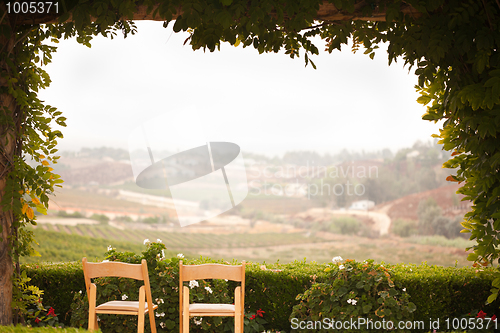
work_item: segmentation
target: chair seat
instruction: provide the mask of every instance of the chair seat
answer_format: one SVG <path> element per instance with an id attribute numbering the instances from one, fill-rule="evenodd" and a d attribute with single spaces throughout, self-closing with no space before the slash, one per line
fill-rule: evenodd
<path id="1" fill-rule="evenodd" d="M 123 311 L 138 312 L 139 308 L 139 302 L 137 301 L 110 301 L 105 303 L 104 303 L 96 307 L 96 311 Z M 148 311 L 148 304 L 149 303 L 145 302 L 145 311 Z M 159 306 L 153 304 L 153 309 L 155 309 Z"/>
<path id="2" fill-rule="evenodd" d="M 235 311 L 235 306 L 230 304 L 217 304 L 199 303 L 189 304 L 189 312 L 195 314 L 199 315 L 203 313 L 209 314 L 212 313 L 218 313 L 230 315 L 234 315 Z"/>

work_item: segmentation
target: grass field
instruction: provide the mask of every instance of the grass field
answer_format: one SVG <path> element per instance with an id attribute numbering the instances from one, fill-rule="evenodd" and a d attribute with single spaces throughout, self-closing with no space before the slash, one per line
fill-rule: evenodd
<path id="1" fill-rule="evenodd" d="M 261 247 L 277 245 L 312 243 L 320 242 L 322 239 L 315 237 L 307 237 L 298 233 L 265 233 L 253 234 L 249 233 L 233 234 L 189 233 L 160 231 L 143 229 L 136 229 L 122 230 L 106 225 L 87 225 L 67 226 L 51 224 L 44 224 L 42 227 L 49 231 L 55 231 L 67 234 L 93 237 L 106 239 L 112 243 L 116 240 L 142 244 L 145 239 L 155 240 L 160 239 L 166 244 L 167 248 L 182 250 L 191 249 L 229 248 L 240 247 Z"/>
<path id="2" fill-rule="evenodd" d="M 330 262 L 333 257 L 340 256 L 345 259 L 353 259 L 358 260 L 373 259 L 377 262 L 384 262 L 393 264 L 402 263 L 410 263 L 419 264 L 426 261 L 430 265 L 453 266 L 461 267 L 471 265 L 466 259 L 467 255 L 464 248 L 438 246 L 409 243 L 403 238 L 387 238 L 371 239 L 357 236 L 335 235 L 327 241 L 305 244 L 294 244 L 255 248 L 233 248 L 230 252 L 225 249 L 200 249 L 197 253 L 214 258 L 225 258 L 230 257 L 238 260 L 274 262 L 278 260 L 285 263 L 297 260 L 303 260 L 320 262 Z"/>
<path id="3" fill-rule="evenodd" d="M 144 239 L 156 240 L 161 239 L 171 254 L 181 253 L 190 257 L 202 256 L 229 260 L 233 259 L 257 262 L 289 262 L 297 260 L 328 262 L 335 256 L 339 255 L 346 259 L 354 259 L 358 260 L 373 259 L 378 262 L 397 263 L 413 263 L 418 264 L 422 262 L 445 266 L 465 266 L 471 264 L 466 260 L 465 243 L 456 241 L 440 245 L 437 239 L 430 244 L 418 244 L 416 240 L 394 237 L 373 239 L 357 236 L 339 235 L 328 233 L 318 233 L 307 236 L 300 233 L 268 233 L 254 234 L 250 233 L 230 234 L 187 233 L 146 230 L 122 230 L 106 225 L 86 225 L 68 226 L 45 224 L 45 230 L 40 226 L 35 229 L 35 236 L 40 245 L 37 249 L 43 256 L 36 258 L 26 258 L 24 262 L 61 261 L 81 260 L 84 255 L 90 258 L 102 259 L 109 244 L 119 251 L 132 251 L 140 254 L 145 248 L 143 244 Z M 422 243 L 430 242 L 422 239 Z"/>
<path id="4" fill-rule="evenodd" d="M 115 241 L 111 244 L 108 239 L 90 237 L 53 231 L 48 231 L 38 228 L 35 231 L 35 239 L 40 244 L 33 247 L 40 253 L 41 257 L 23 257 L 21 261 L 24 263 L 49 262 L 59 262 L 80 261 L 83 257 L 87 257 L 90 261 L 103 260 L 108 247 L 110 244 L 119 251 L 131 251 L 136 253 L 140 253 L 146 249 L 142 243 L 137 243 L 121 241 Z M 168 255 L 176 255 L 172 252 L 169 252 Z"/>

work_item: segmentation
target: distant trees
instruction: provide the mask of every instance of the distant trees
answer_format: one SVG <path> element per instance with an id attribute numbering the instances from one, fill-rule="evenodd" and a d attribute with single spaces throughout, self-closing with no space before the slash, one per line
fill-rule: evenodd
<path id="1" fill-rule="evenodd" d="M 408 237 L 416 235 L 428 236 L 437 235 L 443 236 L 449 239 L 453 239 L 465 235 L 459 232 L 462 230 L 461 223 L 463 217 L 452 217 L 444 216 L 442 210 L 439 206 L 434 198 L 430 197 L 419 202 L 417 213 L 418 215 L 418 221 L 399 219 L 393 219 L 391 229 L 392 233 L 401 237 Z"/>
<path id="2" fill-rule="evenodd" d="M 425 200 L 420 201 L 417 212 L 418 216 L 418 221 L 419 233 L 425 235 L 434 235 L 436 230 L 436 225 L 437 219 L 441 216 L 442 212 L 436 201 L 432 198 L 428 198 Z"/>
<path id="3" fill-rule="evenodd" d="M 312 152 L 294 152 L 285 154 L 283 162 L 305 165 L 306 159 L 309 167 L 315 168 L 328 166 L 327 172 L 323 172 L 308 180 L 310 187 L 309 197 L 319 202 L 323 206 L 342 208 L 347 207 L 354 201 L 365 199 L 373 201 L 377 204 L 390 201 L 411 194 L 431 190 L 447 184 L 445 173 L 436 173 L 435 168 L 443 163 L 448 157 L 440 151 L 440 146 L 435 142 L 422 143 L 417 141 L 412 148 L 402 148 L 394 155 L 387 149 L 378 152 L 366 153 L 351 153 L 346 150 L 334 155 L 322 155 Z M 359 184 L 362 188 L 358 187 L 358 193 L 352 195 L 353 187 Z M 376 173 L 369 173 L 367 169 L 375 165 Z M 337 192 L 329 190 L 336 186 Z M 344 187 L 344 192 L 340 191 L 340 186 Z M 351 187 L 351 195 L 346 191 Z M 323 189 L 323 191 L 314 191 L 317 189 Z M 333 160 L 334 163 L 326 164 Z M 369 161 L 374 161 L 371 165 Z"/>
<path id="4" fill-rule="evenodd" d="M 417 224 L 415 221 L 409 220 L 400 219 L 396 219 L 392 221 L 391 226 L 391 231 L 392 233 L 401 237 L 409 237 L 418 234 L 417 229 Z"/>
<path id="5" fill-rule="evenodd" d="M 418 228 L 417 232 L 422 235 L 441 235 L 447 238 L 455 238 L 461 236 L 460 230 L 462 229 L 460 223 L 463 219 L 459 217 L 453 218 L 442 215 L 442 211 L 441 209 L 433 198 L 427 198 L 426 200 L 422 200 L 419 204 L 417 213 L 418 215 Z"/>
<path id="6" fill-rule="evenodd" d="M 87 147 L 81 148 L 79 152 L 71 151 L 63 151 L 60 156 L 67 157 L 82 157 L 100 159 L 106 158 L 110 158 L 117 161 L 120 160 L 130 160 L 129 152 L 127 150 L 119 148 L 105 147 L 96 148 L 85 148 Z"/>

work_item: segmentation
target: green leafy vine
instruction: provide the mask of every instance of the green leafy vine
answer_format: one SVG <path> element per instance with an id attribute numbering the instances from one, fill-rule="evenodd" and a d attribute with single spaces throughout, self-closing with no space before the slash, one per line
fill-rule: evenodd
<path id="1" fill-rule="evenodd" d="M 5 4 L 0 5 L 0 92 L 1 96 L 0 129 L 0 190 L 2 209 L 2 228 L 8 228 L 9 245 L 14 262 L 22 255 L 32 254 L 33 235 L 24 227 L 35 222 L 35 210 L 42 213 L 47 209 L 49 196 L 62 181 L 50 167 L 57 162 L 57 141 L 63 134 L 51 127 L 54 123 L 64 126 L 65 119 L 60 112 L 38 100 L 37 92 L 50 84 L 50 79 L 43 69 L 57 48 L 48 42 L 75 36 L 78 42 L 89 47 L 93 36 L 100 34 L 113 38 L 119 30 L 126 36 L 137 31 L 132 20 L 151 16 L 155 19 L 164 21 L 164 26 L 175 20 L 173 31 L 187 31 L 191 34 L 186 41 L 195 49 L 215 51 L 223 41 L 236 46 L 253 47 L 259 52 L 283 52 L 293 58 L 304 54 L 305 64 L 315 66 L 312 59 L 319 51 L 317 36 L 326 42 L 326 52 L 332 52 L 351 41 L 353 52 L 363 46 L 366 54 L 373 58 L 379 43 L 388 43 L 388 63 L 402 59 L 418 76 L 417 90 L 420 94 L 418 102 L 428 106 L 423 119 L 431 121 L 445 121 L 438 135 L 445 150 L 453 151 L 454 157 L 443 166 L 455 170 L 448 180 L 465 184 L 458 190 L 473 202 L 472 210 L 466 215 L 463 226 L 477 242 L 468 258 L 477 263 L 488 264 L 499 258 L 500 214 L 500 147 L 497 137 L 500 125 L 500 3 L 496 0 L 406 0 L 380 1 L 334 0 L 157 0 L 60 0 L 60 13 L 48 13 L 44 16 L 24 17 L 20 14 L 7 13 Z M 318 19 L 318 12 L 326 7 L 343 15 L 345 19 L 336 20 Z M 494 300 L 500 289 L 500 272 L 490 300 Z M 385 12 L 385 21 L 369 19 Z M 409 4 L 413 10 L 408 12 L 401 9 Z"/>

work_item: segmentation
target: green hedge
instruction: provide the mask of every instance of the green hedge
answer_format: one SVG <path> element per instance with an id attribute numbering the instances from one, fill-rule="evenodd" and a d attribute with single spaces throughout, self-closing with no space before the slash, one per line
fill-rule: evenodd
<path id="1" fill-rule="evenodd" d="M 414 314 L 414 320 L 428 323 L 430 319 L 440 319 L 441 323 L 446 319 L 459 318 L 470 313 L 476 313 L 481 310 L 490 316 L 499 315 L 500 300 L 488 305 L 484 304 L 490 293 L 494 269 L 492 268 L 478 270 L 471 267 L 456 268 L 452 267 L 430 266 L 426 264 L 414 265 L 399 264 L 386 266 L 394 280 L 399 282 L 405 287 L 417 309 Z M 270 325 L 266 328 L 286 331 L 290 330 L 290 315 L 293 306 L 298 303 L 295 299 L 297 295 L 310 288 L 314 281 L 324 282 L 326 278 L 325 268 L 327 264 L 309 263 L 304 261 L 285 264 L 267 265 L 267 270 L 261 270 L 258 264 L 249 266 L 246 271 L 247 283 L 245 304 L 252 309 L 261 308 L 266 311 L 266 319 Z"/>
<path id="2" fill-rule="evenodd" d="M 21 268 L 26 271 L 27 276 L 31 278 L 30 284 L 37 286 L 44 291 L 43 298 L 43 304 L 54 308 L 55 312 L 58 316 L 60 322 L 67 326 L 69 325 L 71 316 L 71 305 L 75 292 L 85 291 L 85 284 L 81 262 L 73 262 L 67 263 L 51 264 L 47 263 L 43 264 L 33 264 L 25 265 Z"/>
<path id="3" fill-rule="evenodd" d="M 415 314 L 415 320 L 422 320 L 428 322 L 431 318 L 443 320 L 456 318 L 482 310 L 489 316 L 499 315 L 500 300 L 488 305 L 485 304 L 490 292 L 494 269 L 478 269 L 470 267 L 459 268 L 422 265 L 398 265 L 390 266 L 391 275 L 405 287 L 411 296 L 411 300 L 417 307 Z"/>
<path id="4" fill-rule="evenodd" d="M 89 332 L 85 329 L 79 328 L 61 328 L 43 327 L 39 327 L 35 328 L 22 326 L 1 326 L 0 331 L 3 333 L 85 333 Z"/>
<path id="5" fill-rule="evenodd" d="M 289 317 L 291 313 L 293 305 L 297 304 L 296 296 L 309 288 L 314 281 L 321 281 L 326 278 L 325 265 L 314 262 L 309 263 L 297 261 L 289 264 L 282 264 L 278 263 L 269 265 L 261 265 L 257 263 L 247 265 L 246 274 L 245 306 L 247 311 L 249 310 L 254 312 L 258 309 L 264 310 L 266 314 L 265 319 L 268 323 L 268 329 L 272 328 L 285 331 L 290 329 L 290 324 Z"/>
<path id="6" fill-rule="evenodd" d="M 471 268 L 445 268 L 436 266 L 399 264 L 386 266 L 393 278 L 406 288 L 417 308 L 414 314 L 414 320 L 421 320 L 427 322 L 431 319 L 459 318 L 470 313 L 474 314 L 481 310 L 489 315 L 500 314 L 497 310 L 500 306 L 500 301 L 485 306 L 493 278 L 493 268 L 478 270 Z M 290 331 L 290 316 L 293 306 L 298 304 L 297 295 L 303 293 L 316 282 L 325 282 L 327 275 L 325 271 L 327 264 L 309 263 L 304 261 L 285 264 L 278 263 L 263 265 L 256 263 L 248 263 L 246 273 L 246 296 L 245 301 L 246 313 L 254 313 L 258 310 L 265 311 L 264 319 L 268 322 L 264 326 L 269 330 Z M 82 302 L 86 301 L 84 294 L 80 296 L 79 291 L 84 289 L 83 273 L 80 262 L 54 265 L 30 265 L 24 267 L 35 285 L 44 290 L 44 304 L 52 306 L 60 316 L 60 321 L 68 325 L 72 314 L 70 309 L 74 296 Z M 160 275 L 151 279 L 153 295 L 161 295 L 166 302 L 160 306 L 167 315 L 157 319 L 157 325 L 170 319 L 170 330 L 177 331 L 178 319 L 178 298 L 175 289 L 178 284 L 177 276 L 179 258 L 174 258 L 161 260 L 161 264 L 150 263 L 155 257 L 155 252 L 148 253 L 148 265 L 155 266 L 149 271 Z M 140 260 L 143 256 L 131 253 L 115 253 L 111 259 L 132 262 Z M 183 259 L 185 264 L 209 262 L 222 262 L 204 258 L 194 260 Z M 79 305 L 79 324 L 84 328 L 85 310 Z M 121 291 L 117 287 L 115 298 L 119 297 Z M 154 282 L 163 285 L 155 290 Z"/>

